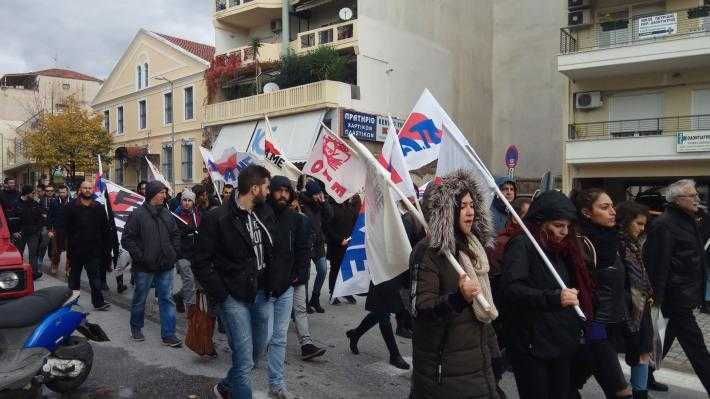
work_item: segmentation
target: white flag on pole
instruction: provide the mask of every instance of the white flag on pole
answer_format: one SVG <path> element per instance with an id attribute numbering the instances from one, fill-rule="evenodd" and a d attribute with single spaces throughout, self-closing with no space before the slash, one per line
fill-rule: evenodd
<path id="1" fill-rule="evenodd" d="M 342 203 L 353 196 L 361 190 L 365 183 L 366 175 L 365 165 L 356 152 L 352 149 L 342 140 L 326 128 L 322 133 L 313 148 L 310 158 L 304 167 L 303 171 L 324 183 L 327 193 L 338 203 Z"/>
<path id="2" fill-rule="evenodd" d="M 414 187 L 409 171 L 410 170 L 406 162 L 391 116 L 389 116 L 389 130 L 380 155 L 378 158 L 379 163 L 390 173 L 390 179 L 397 185 L 399 189 L 409 197 L 416 197 L 417 193 L 415 192 Z"/>
<path id="3" fill-rule="evenodd" d="M 278 147 L 272 137 L 270 137 L 260 129 L 257 129 L 248 150 L 249 154 L 261 165 L 268 169 L 272 175 L 279 175 L 284 176 L 293 181 L 297 181 L 301 171 L 291 162 L 287 159 L 285 155 Z M 269 126 L 267 122 L 267 131 Z"/>
<path id="4" fill-rule="evenodd" d="M 149 167 L 149 170 L 151 174 L 152 178 L 150 179 L 151 181 L 156 180 L 161 182 L 162 183 L 167 187 L 169 192 L 172 192 L 172 188 L 168 181 L 152 163 L 148 158 L 149 157 L 145 157 L 145 159 Z"/>

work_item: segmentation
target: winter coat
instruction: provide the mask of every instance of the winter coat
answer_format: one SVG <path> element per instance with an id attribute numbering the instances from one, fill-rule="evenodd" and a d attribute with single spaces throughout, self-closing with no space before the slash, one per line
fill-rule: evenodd
<path id="1" fill-rule="evenodd" d="M 694 218 L 683 211 L 674 204 L 669 204 L 662 215 L 655 220 L 650 227 L 644 247 L 644 260 L 655 294 L 655 302 L 665 310 L 674 309 L 695 309 L 703 303 L 707 260 L 699 227 Z"/>
<path id="2" fill-rule="evenodd" d="M 273 253 L 273 260 L 270 266 L 268 276 L 270 295 L 280 297 L 293 283 L 302 279 L 310 264 L 309 252 L 310 248 L 308 235 L 305 229 L 304 221 L 297 212 L 288 207 L 279 211 L 277 206 L 272 206 L 275 217 L 275 229 L 272 237 L 274 242 Z"/>
<path id="3" fill-rule="evenodd" d="M 180 251 L 180 233 L 177 227 L 174 217 L 165 206 L 155 206 L 146 202 L 131 213 L 125 225 L 120 244 L 131 254 L 133 270 L 140 272 L 160 272 L 172 269 Z"/>
<path id="4" fill-rule="evenodd" d="M 49 229 L 55 231 L 60 231 L 64 230 L 65 226 L 65 216 L 68 205 L 72 200 L 69 198 L 63 203 L 59 197 L 52 199 L 49 208 L 47 223 Z"/>
<path id="5" fill-rule="evenodd" d="M 0 193 L 0 204 L 3 208 L 6 215 L 14 210 L 20 200 L 20 193 L 16 190 L 2 190 Z"/>
<path id="6" fill-rule="evenodd" d="M 327 200 L 322 204 L 316 203 L 312 198 L 302 194 L 300 201 L 302 211 L 308 216 L 311 221 L 312 227 L 312 248 L 310 256 L 315 260 L 325 256 L 325 236 L 324 232 L 325 226 L 329 223 L 332 216 L 332 209 Z"/>
<path id="7" fill-rule="evenodd" d="M 505 306 L 505 343 L 513 350 L 544 359 L 571 357 L 575 352 L 582 334 L 582 324 L 573 307 L 561 307 L 561 289 L 528 237 L 522 234 L 510 240 L 505 251 L 503 263 L 503 279 Z M 575 287 L 573 267 L 560 257 L 550 253 L 546 253 L 553 266 L 568 287 Z"/>
<path id="8" fill-rule="evenodd" d="M 198 230 L 201 220 L 201 216 L 195 207 L 190 211 L 184 211 L 178 208 L 175 213 L 179 216 L 181 220 L 176 220 L 176 225 L 180 234 L 180 251 L 178 255 L 178 259 L 185 259 L 192 262 L 197 244 Z"/>
<path id="9" fill-rule="evenodd" d="M 220 304 L 229 296 L 244 302 L 253 302 L 258 289 L 258 267 L 252 239 L 246 225 L 247 212 L 238 207 L 234 194 L 229 201 L 207 213 L 204 217 L 200 226 L 197 249 L 195 255 L 192 270 L 198 282 L 202 285 L 209 296 Z M 261 204 L 254 209 L 254 213 L 260 220 L 266 276 L 270 271 L 274 250 L 270 237 L 275 230 L 275 217 L 271 207 L 266 204 Z M 269 287 L 262 287 L 267 292 Z"/>
<path id="10" fill-rule="evenodd" d="M 39 233 L 42 229 L 45 223 L 40 205 L 33 199 L 24 200 L 20 199 L 17 203 L 15 213 L 18 218 L 18 230 L 22 235 L 24 237 Z"/>
<path id="11" fill-rule="evenodd" d="M 471 308 L 458 289 L 459 276 L 446 259 L 443 251 L 449 251 L 456 256 L 457 248 L 454 222 L 457 212 L 456 198 L 464 191 L 471 193 L 476 214 L 472 233 L 485 245 L 492 244 L 492 223 L 483 196 L 472 173 L 458 170 L 444 177 L 441 183 L 428 189 L 425 194 L 423 210 L 429 225 L 429 238 L 419 241 L 410 257 L 410 266 L 414 321 L 412 392 L 414 398 L 497 398 L 496 385 L 491 366 L 490 340 L 495 340 L 491 327 L 477 320 Z"/>
<path id="12" fill-rule="evenodd" d="M 324 226 L 324 230 L 327 246 L 327 257 L 332 263 L 341 260 L 348 246 L 341 245 L 343 240 L 351 236 L 353 228 L 357 220 L 359 214 L 361 202 L 358 197 L 354 197 L 342 204 L 333 203 L 331 207 L 333 214 L 331 219 Z"/>
<path id="13" fill-rule="evenodd" d="M 312 225 L 310 219 L 305 214 L 301 213 L 297 213 L 301 226 L 303 233 L 303 238 L 305 241 L 305 245 L 307 249 L 307 256 L 310 256 L 312 245 Z M 309 278 L 310 260 L 311 259 L 307 259 L 306 262 L 307 263 L 305 268 L 299 268 L 296 270 L 296 274 L 292 284 L 295 287 L 307 283 Z"/>
<path id="14" fill-rule="evenodd" d="M 80 199 L 76 199 L 65 206 L 65 227 L 67 238 L 67 257 L 76 260 L 86 260 L 98 257 L 108 260 L 110 256 L 110 252 L 112 248 L 111 231 L 107 215 L 104 207 L 93 199 L 88 206 L 82 205 Z"/>

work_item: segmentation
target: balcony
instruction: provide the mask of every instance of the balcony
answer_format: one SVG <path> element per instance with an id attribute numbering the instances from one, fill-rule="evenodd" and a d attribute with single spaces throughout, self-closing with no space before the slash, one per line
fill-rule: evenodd
<path id="1" fill-rule="evenodd" d="M 325 108 L 344 107 L 352 107 L 352 90 L 350 84 L 326 80 L 268 93 L 207 105 L 205 125 L 212 126 L 245 121 L 263 118 L 265 114 L 276 116 L 292 114 Z"/>
<path id="2" fill-rule="evenodd" d="M 259 50 L 259 62 L 278 61 L 281 55 L 280 53 L 281 45 L 277 43 L 263 43 Z M 241 61 L 243 66 L 252 63 L 254 60 L 252 46 L 247 45 L 227 50 L 220 54 L 219 55 L 225 54 L 226 55 L 236 54 Z"/>
<path id="3" fill-rule="evenodd" d="M 318 46 L 323 45 L 327 45 L 332 46 L 338 50 L 353 47 L 357 41 L 357 19 L 345 22 L 336 24 L 320 28 L 299 33 L 297 39 L 291 43 L 291 48 L 298 53 L 303 53 L 313 49 Z"/>
<path id="4" fill-rule="evenodd" d="M 259 26 L 268 25 L 272 19 L 277 19 L 281 17 L 281 10 L 282 4 L 281 0 L 218 0 L 214 3 L 216 5 L 214 18 L 218 21 L 224 23 L 240 28 L 251 29 Z"/>
<path id="5" fill-rule="evenodd" d="M 612 121 L 574 124 L 569 125 L 568 140 L 565 144 L 565 156 L 568 164 L 596 164 L 622 162 L 649 162 L 671 160 L 710 159 L 710 152 L 678 152 L 676 144 L 678 133 L 706 132 L 710 133 L 710 115 L 692 115 L 688 116 L 667 117 L 647 119 Z"/>
<path id="6" fill-rule="evenodd" d="M 684 69 L 710 66 L 710 15 L 710 7 L 670 11 L 662 15 L 655 14 L 630 18 L 598 22 L 587 27 L 578 29 L 562 28 L 560 34 L 560 54 L 558 58 L 558 70 L 572 79 L 580 79 L 650 72 L 663 71 L 679 67 Z"/>

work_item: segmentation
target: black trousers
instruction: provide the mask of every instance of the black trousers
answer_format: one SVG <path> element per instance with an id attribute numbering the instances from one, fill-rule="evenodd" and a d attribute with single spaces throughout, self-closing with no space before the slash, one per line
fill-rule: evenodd
<path id="1" fill-rule="evenodd" d="M 510 356 L 518 392 L 521 399 L 558 399 L 568 397 L 570 390 L 570 378 L 571 358 L 544 359 L 536 358 L 526 353 L 522 353 L 517 351 L 511 351 Z"/>
<path id="2" fill-rule="evenodd" d="M 388 350 L 391 357 L 400 355 L 390 320 L 390 313 L 381 313 L 369 312 L 361 322 L 359 326 L 354 330 L 359 338 L 377 324 L 379 324 L 379 328 Z"/>
<path id="3" fill-rule="evenodd" d="M 331 296 L 332 296 L 337 279 L 339 272 L 341 263 L 345 253 L 345 248 L 339 248 L 337 249 L 332 249 L 333 253 L 328 258 L 330 265 L 329 276 L 328 274 L 329 292 Z"/>
<path id="4" fill-rule="evenodd" d="M 689 360 L 694 370 L 707 392 L 710 393 L 710 355 L 704 341 L 703 334 L 691 309 L 672 309 L 667 312 L 664 311 L 664 316 L 669 317 L 664 343 L 664 356 L 666 355 L 674 341 L 677 338 L 682 348 Z"/>
<path id="5" fill-rule="evenodd" d="M 69 288 L 73 290 L 79 290 L 81 286 L 81 278 L 82 270 L 85 269 L 88 277 L 91 290 L 91 295 L 92 305 L 95 307 L 99 307 L 105 303 L 103 295 L 101 290 L 102 284 L 101 268 L 102 268 L 101 262 L 97 258 L 81 259 L 73 259 L 72 260 L 69 279 Z"/>
<path id="6" fill-rule="evenodd" d="M 609 340 L 601 340 L 580 345 L 579 349 L 573 359 L 572 365 L 573 369 L 572 374 L 572 378 L 573 388 L 580 390 L 592 374 L 605 393 L 607 397 L 614 397 L 617 392 L 627 388 L 627 383 L 620 364 L 617 351 Z"/>

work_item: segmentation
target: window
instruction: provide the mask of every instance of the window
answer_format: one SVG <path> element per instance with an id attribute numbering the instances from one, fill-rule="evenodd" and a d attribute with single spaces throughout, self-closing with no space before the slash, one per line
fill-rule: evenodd
<path id="1" fill-rule="evenodd" d="M 184 116 L 186 117 L 183 119 L 188 120 L 193 119 L 194 115 L 193 99 L 193 95 L 194 91 L 192 86 L 184 89 L 185 110 Z"/>
<path id="2" fill-rule="evenodd" d="M 171 146 L 167 146 L 163 146 L 162 153 L 162 173 L 168 181 L 173 182 L 173 150 Z"/>
<path id="3" fill-rule="evenodd" d="M 165 124 L 169 124 L 173 123 L 173 103 L 172 92 L 168 93 L 164 93 L 164 122 Z"/>
<path id="4" fill-rule="evenodd" d="M 144 83 L 144 87 L 148 87 L 149 85 L 149 70 L 148 63 L 144 63 Z"/>
<path id="5" fill-rule="evenodd" d="M 119 106 L 116 110 L 117 116 L 117 133 L 121 134 L 122 133 L 124 132 L 124 112 L 123 106 Z"/>
<path id="6" fill-rule="evenodd" d="M 193 147 L 191 142 L 187 142 L 182 144 L 182 155 L 181 162 L 182 168 L 181 172 L 183 181 L 191 181 L 193 177 L 192 174 L 193 167 L 192 158 L 193 158 L 192 153 Z"/>
<path id="7" fill-rule="evenodd" d="M 146 100 L 142 100 L 138 102 L 139 106 L 139 129 L 141 130 L 146 129 L 147 125 L 147 120 L 146 116 L 147 110 Z"/>
<path id="8" fill-rule="evenodd" d="M 692 125 L 694 129 L 701 129 L 703 130 L 710 129 L 710 89 L 695 89 L 693 93 L 692 101 L 693 105 L 693 121 Z"/>
<path id="9" fill-rule="evenodd" d="M 124 184 L 123 165 L 124 160 L 120 158 L 116 158 L 115 169 L 115 174 L 114 178 L 116 183 L 120 185 Z"/>
<path id="10" fill-rule="evenodd" d="M 70 88 L 70 84 L 66 83 L 62 84 L 62 89 L 65 90 L 69 90 Z"/>
<path id="11" fill-rule="evenodd" d="M 638 136 L 660 134 L 663 128 L 662 122 L 663 112 L 663 93 L 622 93 L 611 96 L 610 117 L 611 122 L 609 127 L 612 135 L 616 137 Z"/>
<path id="12" fill-rule="evenodd" d="M 142 68 L 139 64 L 137 67 L 137 89 L 141 89 L 142 87 Z"/>
<path id="13" fill-rule="evenodd" d="M 110 115 L 109 110 L 105 110 L 103 113 L 104 123 L 104 128 L 108 131 L 110 131 Z"/>

